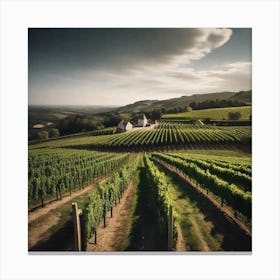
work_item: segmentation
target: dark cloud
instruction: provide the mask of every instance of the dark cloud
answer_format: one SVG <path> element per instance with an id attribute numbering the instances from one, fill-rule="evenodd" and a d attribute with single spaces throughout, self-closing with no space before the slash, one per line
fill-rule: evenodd
<path id="1" fill-rule="evenodd" d="M 153 28 L 141 29 L 126 28 L 108 29 L 97 28 L 81 29 L 77 28 L 53 29 L 30 28 L 29 31 L 29 64 L 30 70 L 40 71 L 42 69 L 55 71 L 70 70 L 74 68 L 82 69 L 106 67 L 107 68 L 118 68 L 129 67 L 138 64 L 156 63 L 168 61 L 172 56 L 182 54 L 189 49 L 193 49 L 196 45 L 199 37 L 203 34 L 204 30 L 200 29 L 166 28 L 168 29 L 161 28 L 157 29 Z M 216 35 L 209 35 L 209 39 L 216 42 L 223 39 L 224 33 Z"/>

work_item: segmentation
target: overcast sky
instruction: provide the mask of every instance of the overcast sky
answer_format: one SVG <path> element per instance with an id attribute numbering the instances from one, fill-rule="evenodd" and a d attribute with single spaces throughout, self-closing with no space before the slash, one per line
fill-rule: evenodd
<path id="1" fill-rule="evenodd" d="M 237 91 L 251 89 L 251 29 L 199 29 L 195 28 L 181 29 L 125 29 L 29 29 L 29 52 L 28 56 L 29 72 L 29 104 L 64 105 L 123 105 L 146 99 L 165 99 L 187 95 L 225 91 Z"/>

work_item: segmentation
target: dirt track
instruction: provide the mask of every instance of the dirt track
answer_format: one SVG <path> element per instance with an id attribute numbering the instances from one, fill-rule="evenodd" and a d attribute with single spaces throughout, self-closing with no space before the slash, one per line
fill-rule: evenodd
<path id="1" fill-rule="evenodd" d="M 73 192 L 72 195 L 64 196 L 62 200 L 60 200 L 54 201 L 46 205 L 42 208 L 39 208 L 31 212 L 31 210 L 28 214 L 28 222 L 29 224 L 40 217 L 48 213 L 52 210 L 57 208 L 62 205 L 74 198 L 83 194 L 87 192 L 97 184 L 95 183 L 96 184 L 91 184 L 87 186 L 80 190 Z M 100 181 L 100 182 L 104 182 L 109 178 L 105 178 L 101 180 Z"/>
<path id="2" fill-rule="evenodd" d="M 183 237 L 182 231 L 180 226 L 179 225 L 177 226 L 178 238 L 176 246 L 176 251 L 181 252 L 185 252 L 186 250 L 186 245 L 185 241 Z"/>
<path id="3" fill-rule="evenodd" d="M 65 196 L 62 200 L 54 201 L 48 204 L 43 208 L 40 208 L 28 213 L 28 248 L 30 249 L 39 242 L 45 241 L 50 237 L 48 231 L 50 229 L 58 223 L 60 219 L 59 209 L 64 206 L 68 203 L 75 198 L 80 196 L 90 191 L 96 184 L 96 183 L 87 186 L 81 190 L 73 192 L 71 196 Z M 100 180 L 99 182 L 104 182 L 109 179 L 107 177 Z M 70 211 L 69 214 L 70 216 Z"/>
<path id="4" fill-rule="evenodd" d="M 110 211 L 107 215 L 106 220 L 106 226 L 105 229 L 102 221 L 97 230 L 97 244 L 94 244 L 92 239 L 88 242 L 87 251 L 120 251 L 124 250 L 123 246 L 124 247 L 128 238 L 130 231 L 131 223 L 130 221 L 132 218 L 130 214 L 134 196 L 136 191 L 135 185 L 131 181 L 121 199 L 119 204 L 113 208 L 113 218 L 110 217 Z"/>

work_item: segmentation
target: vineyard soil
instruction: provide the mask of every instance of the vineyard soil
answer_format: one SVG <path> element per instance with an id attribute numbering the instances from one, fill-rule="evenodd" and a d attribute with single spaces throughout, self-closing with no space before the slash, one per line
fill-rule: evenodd
<path id="1" fill-rule="evenodd" d="M 72 233 L 73 229 L 72 228 L 70 212 L 71 212 L 71 203 L 79 201 L 79 204 L 82 205 L 84 201 L 87 197 L 88 192 L 96 185 L 96 183 L 87 186 L 80 190 L 73 193 L 71 197 L 69 196 L 65 197 L 61 200 L 55 201 L 47 205 L 43 208 L 38 209 L 28 213 L 28 246 L 30 251 L 35 250 L 41 250 L 41 248 L 45 247 L 49 249 L 54 248 L 56 251 L 56 245 L 52 245 L 52 243 L 57 241 L 53 241 L 52 236 L 62 231 L 67 231 L 67 235 L 69 235 L 69 230 L 71 234 L 71 241 L 68 243 L 72 244 L 73 235 Z M 62 239 L 61 250 L 68 248 L 73 250 L 73 245 L 69 247 L 69 245 L 63 245 L 63 241 Z M 108 177 L 99 180 L 99 182 L 106 182 L 108 179 Z M 66 235 L 64 235 L 65 240 Z"/>

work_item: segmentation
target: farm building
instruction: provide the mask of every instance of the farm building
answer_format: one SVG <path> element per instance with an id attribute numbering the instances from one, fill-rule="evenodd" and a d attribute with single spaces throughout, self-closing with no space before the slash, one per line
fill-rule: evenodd
<path id="1" fill-rule="evenodd" d="M 145 115 L 146 114 L 143 114 L 141 119 L 138 119 L 137 126 L 141 127 L 145 127 L 148 123 L 148 121 Z"/>
<path id="2" fill-rule="evenodd" d="M 133 126 L 130 122 L 126 122 L 122 120 L 118 125 L 117 128 L 123 132 L 131 130 L 133 127 Z"/>

